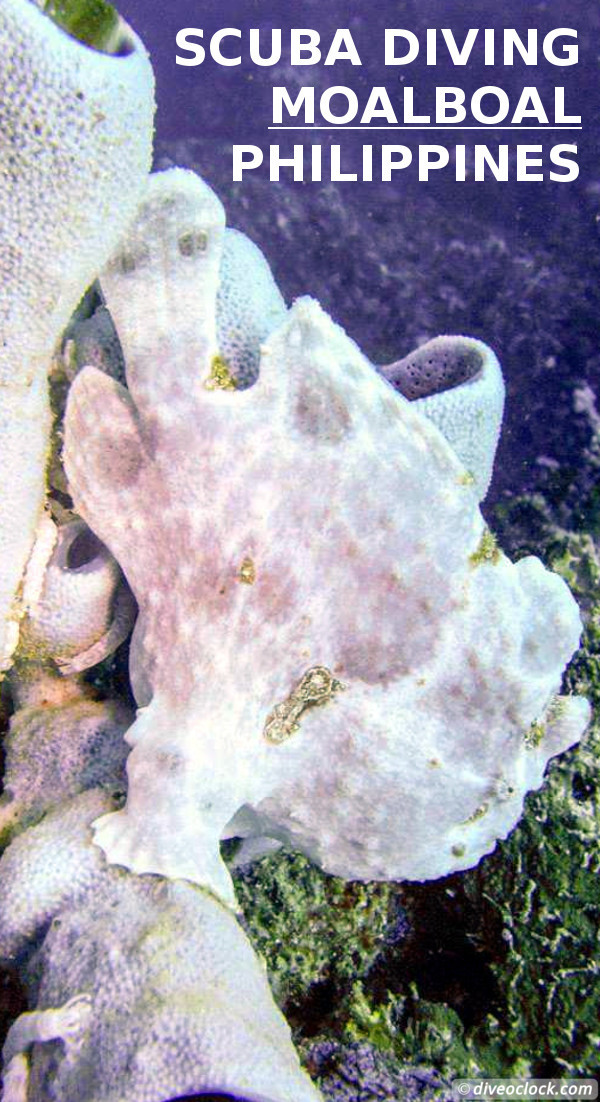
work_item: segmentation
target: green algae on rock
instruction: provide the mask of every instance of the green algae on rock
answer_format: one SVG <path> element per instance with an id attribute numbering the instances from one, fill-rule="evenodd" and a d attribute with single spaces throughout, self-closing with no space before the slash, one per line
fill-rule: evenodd
<path id="1" fill-rule="evenodd" d="M 338 996 L 360 977 L 364 977 L 380 951 L 390 921 L 389 914 L 393 887 L 386 883 L 349 883 L 321 872 L 315 865 L 299 854 L 282 853 L 262 859 L 245 872 L 234 877 L 236 892 L 246 919 L 249 936 L 265 960 L 274 990 L 280 1003 L 298 1005 L 309 1000 L 312 985 L 328 983 Z"/>
<path id="2" fill-rule="evenodd" d="M 497 857 L 482 868 L 482 889 L 490 906 L 496 908 L 502 921 L 507 948 L 506 959 L 494 965 L 503 999 L 502 1016 L 492 1041 L 489 1022 L 479 1038 L 482 1054 L 490 1047 L 496 1050 L 498 1060 L 508 1071 L 527 1053 L 532 1072 L 591 1074 L 600 1071 L 600 977 L 598 876 L 600 872 L 600 741 L 597 731 L 587 736 L 580 747 L 552 766 L 544 791 L 529 798 L 527 812 L 519 827 Z"/>

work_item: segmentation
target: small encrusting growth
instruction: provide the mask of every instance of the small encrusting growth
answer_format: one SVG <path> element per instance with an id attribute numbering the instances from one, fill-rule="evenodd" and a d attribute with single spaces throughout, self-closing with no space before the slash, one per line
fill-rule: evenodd
<path id="1" fill-rule="evenodd" d="M 524 737 L 526 745 L 534 749 L 540 746 L 546 733 L 546 727 L 541 721 L 534 721 L 527 730 Z"/>
<path id="2" fill-rule="evenodd" d="M 254 561 L 250 556 L 246 556 L 241 563 L 238 576 L 241 582 L 248 585 L 253 585 L 256 580 L 256 567 Z"/>
<path id="3" fill-rule="evenodd" d="M 325 705 L 343 686 L 324 665 L 308 669 L 286 700 L 276 706 L 266 719 L 263 734 L 267 741 L 276 744 L 281 743 L 299 729 L 302 715 L 309 707 Z"/>
<path id="4" fill-rule="evenodd" d="M 225 360 L 221 356 L 217 355 L 212 358 L 209 377 L 206 380 L 204 384 L 207 390 L 214 390 L 233 391 L 237 389 L 237 384 Z"/>
<path id="5" fill-rule="evenodd" d="M 480 542 L 475 552 L 470 555 L 469 561 L 472 566 L 478 566 L 484 563 L 495 564 L 499 562 L 501 554 L 497 544 L 496 538 L 489 528 L 485 528 L 482 534 Z"/>

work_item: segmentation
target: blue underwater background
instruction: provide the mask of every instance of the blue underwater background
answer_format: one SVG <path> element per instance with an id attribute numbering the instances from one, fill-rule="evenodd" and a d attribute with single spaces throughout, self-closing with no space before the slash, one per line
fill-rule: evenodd
<path id="1" fill-rule="evenodd" d="M 148 46 L 157 75 L 156 167 L 192 167 L 208 180 L 225 204 L 229 224 L 246 232 L 264 251 L 287 301 L 303 293 L 313 294 L 376 363 L 390 363 L 440 333 L 469 334 L 493 346 L 507 382 L 507 407 L 494 478 L 483 510 L 502 547 L 515 558 L 534 552 L 568 580 L 587 622 L 582 649 L 572 664 L 565 686 L 600 704 L 600 97 L 599 93 L 600 9 L 586 0 L 465 4 L 462 0 L 378 0 L 369 7 L 337 0 L 221 0 L 119 1 L 117 6 Z M 526 817 L 509 839 L 473 871 L 426 885 L 349 885 L 320 873 L 300 856 L 268 857 L 235 881 L 251 937 L 267 963 L 272 984 L 305 1063 L 329 1102 L 451 1098 L 450 1079 L 478 1068 L 488 1075 L 597 1075 L 600 1071 L 600 737 L 596 722 L 583 745 L 554 764 L 543 792 L 528 797 Z M 288 145 L 305 138 L 269 133 L 272 85 L 351 85 L 363 104 L 371 86 L 385 84 L 393 101 L 401 77 L 429 111 L 433 85 L 502 85 L 515 103 L 524 84 L 536 85 L 550 114 L 554 85 L 565 86 L 568 111 L 582 115 L 583 131 L 572 134 L 502 135 L 499 140 L 543 145 L 577 140 L 580 174 L 575 182 L 455 182 L 450 166 L 426 183 L 407 171 L 391 183 L 293 183 L 288 172 L 275 184 L 262 169 L 232 183 L 231 144 Z M 384 27 L 413 29 L 423 41 L 426 28 L 448 26 L 460 40 L 469 27 L 539 28 L 572 27 L 579 31 L 580 62 L 571 68 L 487 68 L 475 59 L 462 71 L 443 60 L 432 71 L 419 61 L 401 71 L 382 69 Z M 240 27 L 245 57 L 249 27 L 315 27 L 328 43 L 335 27 L 350 27 L 364 60 L 361 70 L 345 64 L 293 72 L 286 64 L 260 69 L 247 62 L 236 68 L 175 66 L 175 34 L 191 24 L 212 31 L 225 26 Z M 364 134 L 313 134 L 314 141 L 342 143 L 347 170 L 357 164 Z M 16 979 L 5 974 L 0 1002 L 5 1021 L 21 1009 Z M 126 648 L 99 675 L 117 692 L 126 684 Z M 460 131 L 446 140 L 473 144 L 473 133 Z M 387 140 L 416 145 L 419 139 L 404 132 Z M 476 134 L 493 149 L 496 135 Z"/>
<path id="2" fill-rule="evenodd" d="M 556 2 L 466 5 L 460 0 L 373 4 L 367 12 L 357 4 L 261 2 L 194 3 L 180 0 L 159 7 L 140 0 L 126 0 L 120 7 L 150 49 L 157 78 L 157 167 L 174 162 L 195 168 L 215 187 L 226 206 L 229 224 L 244 230 L 263 248 L 288 301 L 302 293 L 313 293 L 376 362 L 389 362 L 408 353 L 420 341 L 440 333 L 467 333 L 489 342 L 500 358 L 508 383 L 507 416 L 491 495 L 546 486 L 558 464 L 578 465 L 589 438 L 589 420 L 573 411 L 573 389 L 597 379 L 598 212 L 600 207 L 598 63 L 600 12 L 591 4 Z M 567 113 L 583 115 L 580 132 L 491 132 L 361 134 L 355 131 L 290 134 L 270 132 L 273 84 L 295 89 L 314 82 L 317 94 L 334 83 L 355 88 L 362 108 L 373 85 L 384 85 L 396 106 L 399 82 L 414 86 L 417 111 L 432 112 L 434 85 L 459 85 L 468 93 L 483 85 L 501 85 L 515 105 L 523 85 L 536 86 L 552 121 L 554 86 L 564 86 Z M 413 168 L 399 173 L 392 183 L 294 183 L 284 168 L 280 183 L 270 182 L 266 168 L 246 174 L 242 183 L 231 184 L 231 145 L 279 143 L 289 156 L 294 142 L 341 143 L 344 171 L 360 171 L 361 144 L 373 142 L 376 166 L 378 142 L 471 144 L 524 143 L 543 146 L 546 167 L 552 144 L 577 142 L 580 177 L 572 183 L 507 181 L 455 182 L 451 166 L 420 182 Z M 554 27 L 572 27 L 578 31 L 579 64 L 556 68 L 542 59 L 536 68 L 517 61 L 513 67 L 485 67 L 477 45 L 466 68 L 453 66 L 441 45 L 435 69 L 423 61 L 426 28 L 449 26 L 460 43 L 470 27 L 514 27 L 525 40 L 527 27 L 537 27 L 540 41 Z M 350 27 L 363 63 L 361 69 L 346 63 L 292 69 L 284 59 L 289 27 L 312 27 L 320 32 L 325 50 L 337 27 Z M 225 26 L 240 28 L 242 65 L 225 69 L 210 59 L 193 68 L 175 65 L 177 30 L 200 25 L 206 37 Z M 414 30 L 422 44 L 420 56 L 411 66 L 383 68 L 383 31 L 388 26 Z M 284 57 L 278 66 L 259 68 L 248 60 L 248 30 L 252 27 L 283 29 Z"/>

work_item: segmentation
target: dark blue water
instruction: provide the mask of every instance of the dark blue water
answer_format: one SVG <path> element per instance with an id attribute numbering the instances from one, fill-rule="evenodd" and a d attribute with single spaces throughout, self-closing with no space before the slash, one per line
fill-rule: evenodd
<path id="1" fill-rule="evenodd" d="M 593 4 L 560 2 L 503 5 L 500 13 L 494 3 L 467 5 L 462 0 L 413 2 L 373 4 L 366 16 L 363 5 L 315 2 L 290 4 L 280 0 L 267 3 L 232 1 L 200 4 L 190 0 L 176 0 L 159 8 L 142 0 L 126 0 L 119 7 L 143 37 L 153 57 L 158 84 L 158 137 L 165 138 L 200 136 L 244 143 L 268 144 L 272 84 L 316 84 L 318 90 L 333 84 L 354 87 L 362 104 L 371 86 L 385 86 L 393 102 L 404 83 L 412 86 L 427 112 L 435 85 L 461 86 L 468 95 L 482 85 L 500 85 L 515 103 L 522 86 L 536 85 L 550 114 L 555 84 L 564 86 L 566 102 L 575 114 L 582 114 L 584 131 L 576 135 L 522 135 L 519 140 L 541 143 L 578 140 L 582 176 L 596 173 L 598 145 L 598 39 L 600 15 Z M 506 27 L 513 27 L 525 40 L 528 27 L 537 29 L 540 41 L 547 32 L 558 27 L 574 28 L 578 31 L 579 64 L 571 66 L 553 66 L 540 55 L 537 66 L 528 65 L 516 54 L 514 66 L 484 65 L 481 44 L 484 28 L 495 28 L 498 34 Z M 289 29 L 307 26 L 319 32 L 325 50 L 338 26 L 350 28 L 363 62 L 359 68 L 344 60 L 332 66 L 287 67 Z M 201 27 L 205 44 L 217 29 L 230 26 L 241 30 L 241 65 L 225 69 L 209 58 L 199 67 L 177 66 L 175 36 L 182 27 Z M 480 28 L 479 37 L 466 66 L 454 66 L 441 42 L 435 68 L 424 63 L 426 28 L 449 27 L 460 44 L 470 27 Z M 403 27 L 414 32 L 422 44 L 418 59 L 408 66 L 384 67 L 384 28 Z M 267 45 L 273 26 L 283 30 L 284 56 L 281 65 L 261 69 L 250 62 L 248 55 L 248 32 L 251 27 L 262 28 Z M 364 141 L 362 135 L 344 133 L 345 146 Z M 224 47 L 224 52 L 237 53 L 232 39 Z M 443 136 L 429 136 L 428 140 L 443 140 Z M 463 131 L 459 140 L 470 140 Z M 451 144 L 457 135 L 447 135 Z"/>

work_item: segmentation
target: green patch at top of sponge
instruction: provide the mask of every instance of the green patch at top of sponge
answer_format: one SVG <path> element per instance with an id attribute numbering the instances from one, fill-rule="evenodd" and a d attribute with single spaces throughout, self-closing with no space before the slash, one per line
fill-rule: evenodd
<path id="1" fill-rule="evenodd" d="M 115 53 L 119 51 L 120 39 L 119 29 L 120 19 L 117 10 L 106 0 L 41 0 L 38 5 L 58 25 L 73 37 L 85 44 L 97 50 L 108 53 Z"/>

